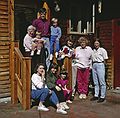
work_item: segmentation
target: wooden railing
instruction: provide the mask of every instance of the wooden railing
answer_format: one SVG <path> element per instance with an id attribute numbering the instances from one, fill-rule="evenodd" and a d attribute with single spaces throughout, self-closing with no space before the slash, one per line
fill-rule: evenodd
<path id="1" fill-rule="evenodd" d="M 31 102 L 30 97 L 31 87 L 30 89 L 31 83 L 30 79 L 31 75 L 31 58 L 29 57 L 23 57 L 22 53 L 20 52 L 19 48 L 15 47 L 15 48 L 14 52 L 15 50 L 14 67 L 15 65 L 14 70 L 14 77 L 15 75 L 13 85 L 14 94 L 14 97 L 12 98 L 15 102 L 16 104 L 19 100 L 21 104 L 23 108 L 24 110 L 25 108 L 25 110 L 30 108 Z"/>

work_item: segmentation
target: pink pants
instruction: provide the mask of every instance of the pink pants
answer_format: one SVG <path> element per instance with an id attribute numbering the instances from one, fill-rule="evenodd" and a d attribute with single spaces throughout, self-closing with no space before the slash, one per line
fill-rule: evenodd
<path id="1" fill-rule="evenodd" d="M 78 68 L 77 71 L 77 86 L 79 94 L 87 94 L 88 92 L 89 76 L 90 75 L 89 68 L 83 69 Z"/>

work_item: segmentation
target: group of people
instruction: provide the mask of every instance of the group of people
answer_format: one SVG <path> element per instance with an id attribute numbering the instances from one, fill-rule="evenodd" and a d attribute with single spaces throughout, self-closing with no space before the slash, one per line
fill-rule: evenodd
<path id="1" fill-rule="evenodd" d="M 106 50 L 102 47 L 101 48 L 101 43 L 99 39 L 94 40 L 94 46 L 93 50 L 89 45 L 88 47 L 88 41 L 86 37 L 80 37 L 77 41 L 77 46 L 75 47 L 73 46 L 74 44 L 73 40 L 69 37 L 66 42 L 66 44 L 62 47 L 60 47 L 60 39 L 62 35 L 61 30 L 61 29 L 58 25 L 58 19 L 56 18 L 52 18 L 51 23 L 46 18 L 46 10 L 45 8 L 41 8 L 39 12 L 40 13 L 40 17 L 34 20 L 32 24 L 27 29 L 27 33 L 24 39 L 24 44 L 25 51 L 24 55 L 27 56 L 31 56 L 32 58 L 32 78 L 31 76 L 32 84 L 32 90 L 31 95 L 33 99 L 38 99 L 39 103 L 38 110 L 46 111 L 50 111 L 49 110 L 45 105 L 46 100 L 48 100 L 53 103 L 56 107 L 58 113 L 67 114 L 67 109 L 68 111 L 69 107 L 66 103 L 72 103 L 73 98 L 75 94 L 75 91 L 77 91 L 80 99 L 86 99 L 89 91 L 88 90 L 90 72 L 92 72 L 92 76 L 94 84 L 94 94 L 93 98 L 89 99 L 92 101 L 98 101 L 98 103 L 104 102 L 106 94 L 105 68 L 105 62 L 108 58 L 108 55 Z M 65 69 L 64 65 L 64 61 L 65 57 L 71 58 L 72 60 L 73 61 L 69 63 L 72 65 L 71 71 L 72 73 L 72 88 L 68 88 L 68 70 Z M 57 60 L 57 64 L 53 62 L 53 59 L 54 55 Z M 60 66 L 60 71 L 58 71 L 58 66 Z"/>

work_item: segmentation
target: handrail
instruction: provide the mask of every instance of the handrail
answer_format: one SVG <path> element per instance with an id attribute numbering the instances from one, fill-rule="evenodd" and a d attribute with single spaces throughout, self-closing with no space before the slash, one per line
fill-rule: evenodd
<path id="1" fill-rule="evenodd" d="M 30 98 L 31 88 L 30 90 L 31 80 L 30 82 L 31 74 L 31 57 L 24 57 L 18 47 L 15 47 L 14 50 L 15 59 L 14 64 L 15 68 L 14 66 L 14 73 L 15 71 L 14 76 L 15 76 L 14 83 L 14 89 L 16 88 L 16 90 L 14 90 L 15 96 L 14 98 L 15 98 L 20 101 L 20 102 L 22 105 L 23 109 L 25 109 L 25 110 L 30 108 L 30 102 L 31 104 Z"/>

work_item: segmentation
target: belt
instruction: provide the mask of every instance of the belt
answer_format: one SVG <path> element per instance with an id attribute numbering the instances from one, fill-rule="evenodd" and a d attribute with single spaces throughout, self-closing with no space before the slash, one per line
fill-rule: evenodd
<path id="1" fill-rule="evenodd" d="M 92 63 L 104 63 L 104 61 L 101 62 L 95 61 Z"/>

